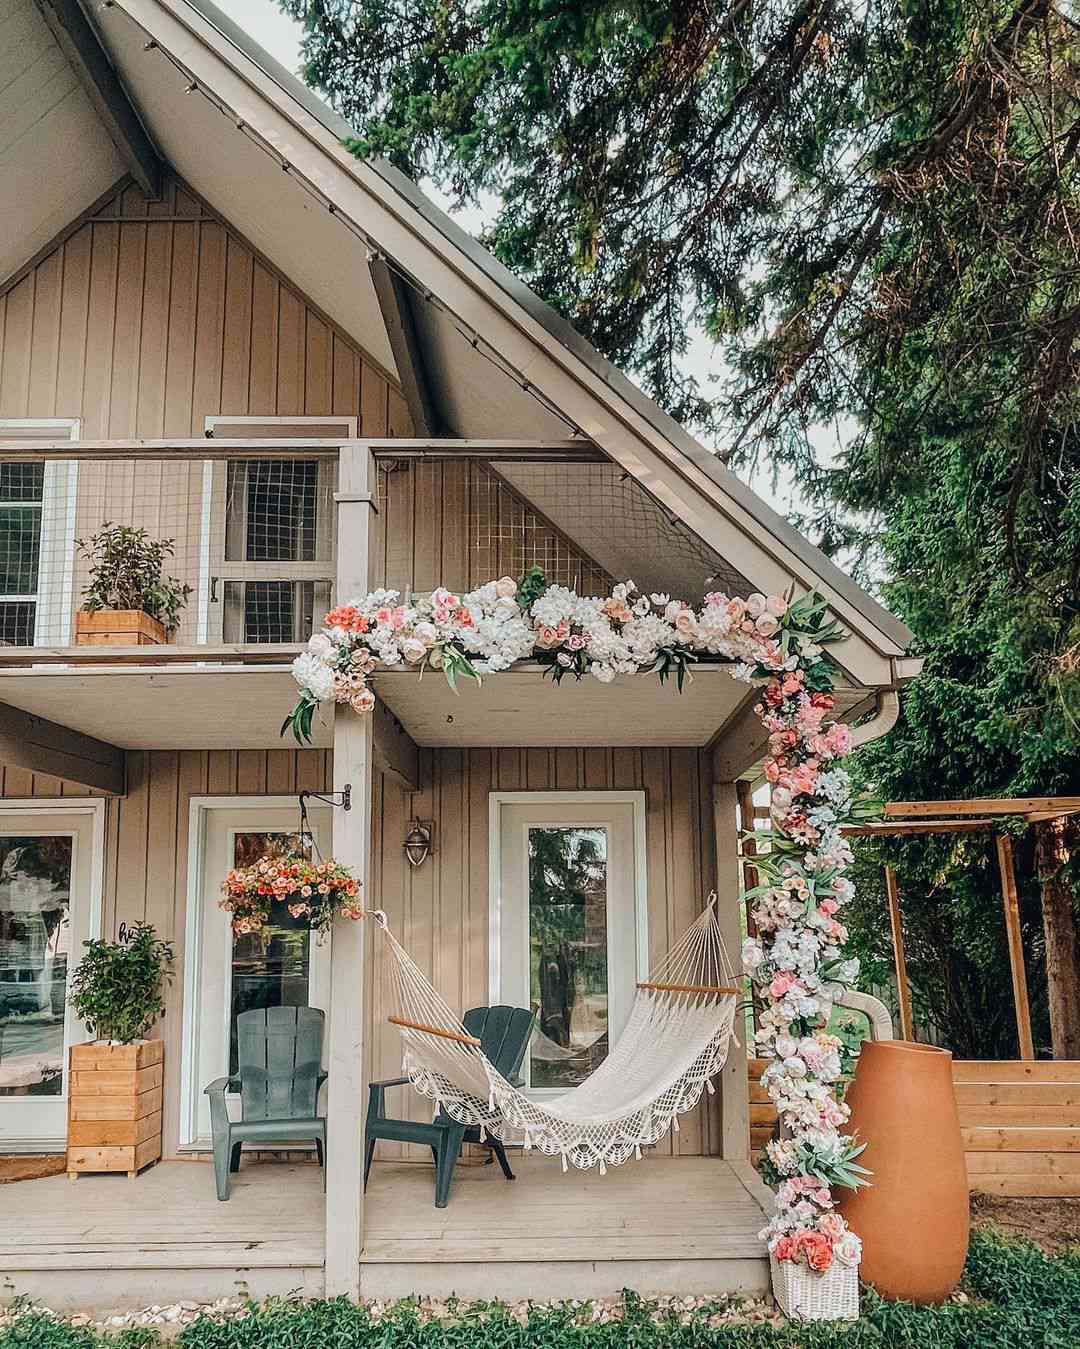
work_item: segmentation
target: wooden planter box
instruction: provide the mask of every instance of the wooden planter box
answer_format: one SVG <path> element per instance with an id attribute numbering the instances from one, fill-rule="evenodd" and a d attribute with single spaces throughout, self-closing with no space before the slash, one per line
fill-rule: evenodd
<path id="1" fill-rule="evenodd" d="M 72 1180 L 82 1172 L 104 1172 L 123 1171 L 133 1178 L 141 1169 L 161 1158 L 162 1118 L 163 1041 L 155 1040 L 126 1045 L 93 1042 L 72 1046 L 70 1053 L 67 1170 Z"/>
<path id="2" fill-rule="evenodd" d="M 167 639 L 166 629 L 160 622 L 140 610 L 109 610 L 87 611 L 81 610 L 76 613 L 76 645 L 139 646 L 164 644 Z"/>

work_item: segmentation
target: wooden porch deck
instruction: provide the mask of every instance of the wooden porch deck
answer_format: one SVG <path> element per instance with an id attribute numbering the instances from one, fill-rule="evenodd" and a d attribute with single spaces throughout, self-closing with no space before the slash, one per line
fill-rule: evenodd
<path id="1" fill-rule="evenodd" d="M 507 1184 L 494 1166 L 460 1166 L 448 1209 L 435 1210 L 431 1169 L 423 1165 L 376 1163 L 368 1192 L 360 1285 L 365 1297 L 417 1294 L 541 1298 L 604 1296 L 630 1286 L 643 1293 L 762 1293 L 768 1288 L 768 1267 L 758 1235 L 768 1194 L 748 1165 L 701 1158 L 652 1159 L 608 1172 L 563 1175 L 557 1160 L 517 1157 L 518 1181 Z M 196 1161 L 161 1162 L 132 1182 L 123 1176 L 53 1177 L 6 1187 L 0 1231 L 0 1299 L 26 1293 L 58 1310 L 124 1309 L 239 1294 L 323 1293 L 323 1196 L 313 1164 L 249 1163 L 235 1178 L 231 1201 L 217 1203 L 210 1166 Z"/>

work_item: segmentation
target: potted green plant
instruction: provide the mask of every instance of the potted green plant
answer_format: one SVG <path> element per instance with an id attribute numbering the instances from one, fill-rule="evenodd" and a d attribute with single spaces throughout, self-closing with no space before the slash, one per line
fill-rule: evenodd
<path id="1" fill-rule="evenodd" d="M 145 529 L 104 522 L 90 539 L 76 541 L 82 555 L 90 562 L 89 579 L 82 596 L 83 604 L 76 616 L 76 645 L 147 645 L 164 643 L 176 624 L 192 588 L 173 577 L 164 574 L 166 560 L 176 552 L 174 539 L 154 540 Z"/>
<path id="2" fill-rule="evenodd" d="M 131 1176 L 161 1156 L 163 1041 L 145 1038 L 165 1011 L 163 992 L 165 981 L 172 977 L 173 950 L 169 943 L 159 939 L 153 926 L 139 922 L 125 931 L 122 926 L 119 941 L 90 940 L 70 982 L 69 1003 L 97 1039 L 72 1046 L 70 1057 L 68 1149 L 68 1171 L 72 1178 L 85 1171 L 125 1171 Z"/>

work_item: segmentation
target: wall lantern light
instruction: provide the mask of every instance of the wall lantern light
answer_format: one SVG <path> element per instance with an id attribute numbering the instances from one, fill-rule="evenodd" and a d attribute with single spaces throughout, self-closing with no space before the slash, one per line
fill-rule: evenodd
<path id="1" fill-rule="evenodd" d="M 432 838 L 434 825 L 433 821 L 424 821 L 412 819 L 403 846 L 407 859 L 412 867 L 419 868 L 433 852 Z"/>

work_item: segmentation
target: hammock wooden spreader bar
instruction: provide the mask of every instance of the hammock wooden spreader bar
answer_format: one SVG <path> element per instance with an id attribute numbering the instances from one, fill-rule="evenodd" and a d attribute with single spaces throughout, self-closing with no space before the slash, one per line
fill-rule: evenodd
<path id="1" fill-rule="evenodd" d="M 738 995 L 742 990 L 736 986 L 720 985 L 684 984 L 642 981 L 636 984 L 639 989 L 685 993 L 729 995 Z"/>
<path id="2" fill-rule="evenodd" d="M 451 1030 L 444 1029 L 392 1015 L 387 1017 L 388 1022 L 397 1026 L 414 1030 L 475 1047 L 479 1047 L 483 1044 L 481 1039 Z"/>

